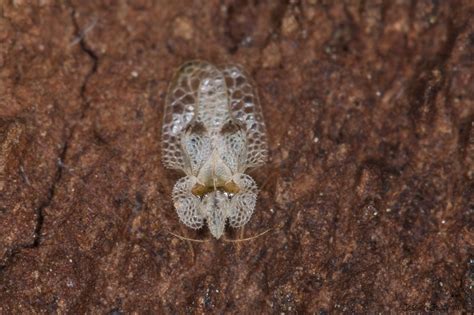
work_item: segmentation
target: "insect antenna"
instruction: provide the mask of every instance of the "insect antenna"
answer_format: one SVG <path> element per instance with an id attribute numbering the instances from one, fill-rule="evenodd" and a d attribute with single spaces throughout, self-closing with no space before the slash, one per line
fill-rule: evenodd
<path id="1" fill-rule="evenodd" d="M 196 242 L 201 243 L 205 243 L 210 241 L 208 240 L 202 240 L 194 239 L 182 236 L 174 233 L 168 230 L 168 233 L 181 240 L 188 241 Z"/>
<path id="2" fill-rule="evenodd" d="M 236 243 L 246 241 L 252 240 L 264 235 L 273 229 L 271 228 L 261 232 L 261 233 L 254 236 L 242 239 L 234 239 L 236 240 L 230 239 L 224 239 L 226 238 L 222 239 L 226 242 Z"/>

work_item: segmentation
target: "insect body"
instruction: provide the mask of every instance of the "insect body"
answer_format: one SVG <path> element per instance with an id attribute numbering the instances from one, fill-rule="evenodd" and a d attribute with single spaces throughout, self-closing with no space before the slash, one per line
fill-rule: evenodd
<path id="1" fill-rule="evenodd" d="M 251 83 L 240 67 L 231 65 L 219 68 L 209 63 L 201 61 L 193 61 L 184 64 L 176 73 L 169 87 L 165 106 L 164 121 L 162 131 L 162 161 L 167 168 L 183 171 L 186 176 L 178 180 L 172 191 L 173 202 L 181 222 L 194 229 L 201 228 L 206 221 L 212 235 L 217 239 L 222 236 L 226 222 L 235 228 L 245 225 L 250 218 L 256 205 L 257 185 L 252 178 L 244 173 L 247 169 L 257 167 L 265 163 L 268 153 L 265 126 L 257 95 Z"/>

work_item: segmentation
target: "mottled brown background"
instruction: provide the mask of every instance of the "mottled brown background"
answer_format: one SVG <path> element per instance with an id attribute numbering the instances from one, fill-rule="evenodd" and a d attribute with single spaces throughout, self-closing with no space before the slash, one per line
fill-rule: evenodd
<path id="1" fill-rule="evenodd" d="M 0 1 L 0 313 L 198 313 L 315 313 L 417 310 L 474 311 L 473 192 L 474 162 L 474 18 L 473 1 L 216 1 L 47 1 Z M 235 244 L 212 240 L 207 231 L 195 232 L 181 226 L 171 204 L 170 191 L 179 174 L 165 170 L 160 163 L 160 131 L 166 87 L 176 67 L 186 60 L 199 58 L 219 63 L 241 63 L 257 82 L 271 141 L 271 160 L 268 166 L 252 173 L 262 188 L 255 214 L 243 232 L 227 230 L 227 238 L 249 237 L 272 227 L 273 231 L 252 241 Z M 182 241 L 170 235 L 168 231 L 211 241 L 203 244 Z"/>

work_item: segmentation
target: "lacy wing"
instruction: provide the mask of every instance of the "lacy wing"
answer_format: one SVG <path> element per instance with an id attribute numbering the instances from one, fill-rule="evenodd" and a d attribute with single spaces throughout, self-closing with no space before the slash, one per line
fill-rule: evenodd
<path id="1" fill-rule="evenodd" d="M 228 91 L 229 107 L 232 117 L 244 127 L 246 133 L 247 147 L 247 151 L 241 164 L 241 170 L 242 172 L 249 168 L 254 168 L 263 165 L 266 161 L 268 157 L 268 146 L 265 123 L 264 123 L 262 110 L 259 101 L 257 92 L 254 88 L 253 83 L 248 78 L 244 71 L 238 66 L 234 65 L 227 65 L 222 68 Z"/>
<path id="2" fill-rule="evenodd" d="M 203 78 L 209 77 L 210 73 L 215 73 L 216 70 L 214 66 L 206 62 L 200 61 L 191 61 L 182 65 L 175 74 L 168 90 L 165 103 L 164 117 L 162 129 L 162 161 L 166 168 L 181 170 L 187 173 L 191 172 L 191 165 L 189 165 L 189 159 L 185 157 L 182 148 L 181 139 L 185 130 L 190 124 L 198 113 L 198 91 Z"/>

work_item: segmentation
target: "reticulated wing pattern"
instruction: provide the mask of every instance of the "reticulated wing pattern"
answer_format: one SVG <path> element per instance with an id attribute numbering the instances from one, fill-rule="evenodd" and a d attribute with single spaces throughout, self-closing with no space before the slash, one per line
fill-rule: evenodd
<path id="1" fill-rule="evenodd" d="M 185 132 L 182 138 L 182 147 L 184 151 L 186 157 L 185 161 L 189 166 L 190 172 L 187 173 L 197 176 L 199 170 L 205 161 L 210 157 L 212 149 L 210 137 L 204 133 L 191 130 Z"/>
<path id="2" fill-rule="evenodd" d="M 189 227 L 194 229 L 198 229 L 202 227 L 204 222 L 204 219 L 200 212 L 200 208 L 201 202 L 200 198 L 191 193 L 192 188 L 196 183 L 196 178 L 192 176 L 185 176 L 178 180 L 173 188 L 172 194 L 174 205 L 176 209 L 180 221 Z"/>
<path id="3" fill-rule="evenodd" d="M 230 120 L 224 126 L 221 133 L 219 148 L 219 153 L 221 158 L 225 163 L 229 167 L 233 173 L 237 173 L 241 167 L 241 163 L 245 160 L 246 152 L 246 136 L 245 131 L 240 128 L 234 121 Z"/>
<path id="4" fill-rule="evenodd" d="M 219 69 L 213 67 L 212 69 L 208 69 L 201 78 L 198 93 L 198 109 L 197 118 L 206 128 L 211 134 L 216 134 L 230 118 L 228 104 L 227 88 L 223 74 Z"/>
<path id="5" fill-rule="evenodd" d="M 240 227 L 244 225 L 248 222 L 251 217 L 255 208 L 258 190 L 255 182 L 249 175 L 243 174 L 239 174 L 234 180 L 241 189 L 241 191 L 233 196 L 231 200 L 230 206 L 229 217 L 229 223 L 232 227 L 236 228 Z"/>
<path id="6" fill-rule="evenodd" d="M 224 66 L 222 71 L 224 75 L 228 93 L 229 105 L 231 116 L 245 128 L 247 143 L 247 150 L 245 159 L 242 163 L 243 169 L 240 171 L 245 171 L 245 169 L 260 166 L 266 162 L 268 154 L 268 148 L 266 130 L 262 112 L 257 94 L 251 82 L 240 67 L 233 65 Z"/>
<path id="7" fill-rule="evenodd" d="M 207 224 L 211 232 L 211 234 L 218 238 L 222 235 L 225 227 L 226 222 L 226 218 L 228 211 L 229 205 L 229 201 L 227 195 L 223 192 L 218 190 L 210 193 L 203 197 L 202 201 L 202 205 L 201 209 L 206 219 Z"/>
<path id="8" fill-rule="evenodd" d="M 215 76 L 216 68 L 212 65 L 208 63 L 200 61 L 193 61 L 184 64 L 176 73 L 169 87 L 165 103 L 164 118 L 162 130 L 162 159 L 165 167 L 173 169 L 180 169 L 186 172 L 190 171 L 188 162 L 181 149 L 181 137 L 185 130 L 198 114 L 199 93 L 199 89 L 203 80 L 210 77 Z"/>

